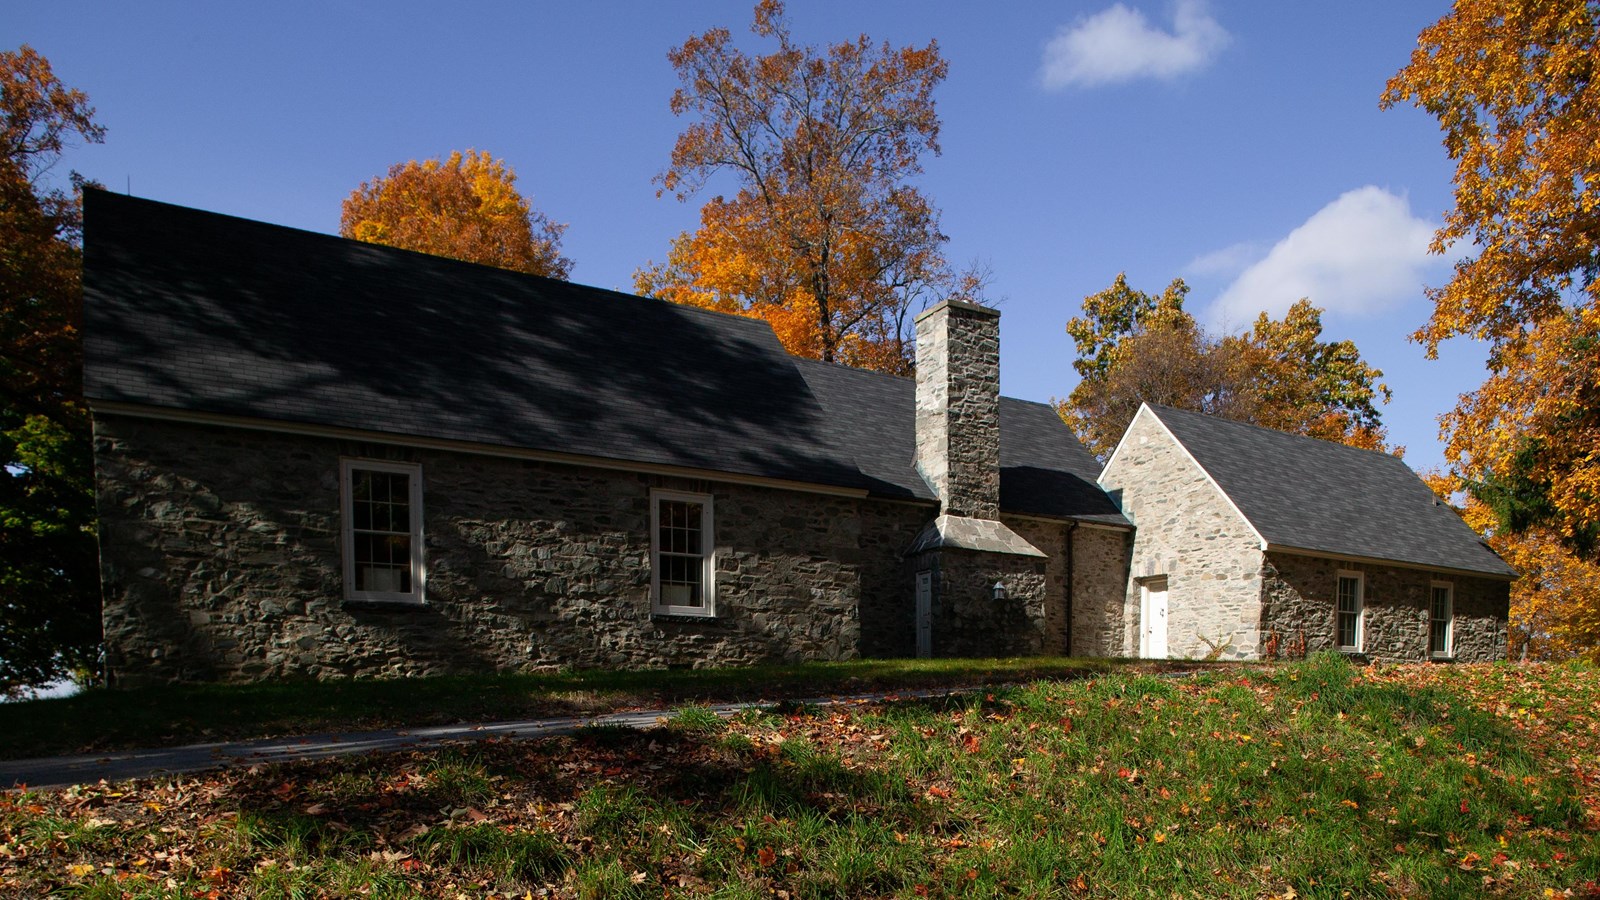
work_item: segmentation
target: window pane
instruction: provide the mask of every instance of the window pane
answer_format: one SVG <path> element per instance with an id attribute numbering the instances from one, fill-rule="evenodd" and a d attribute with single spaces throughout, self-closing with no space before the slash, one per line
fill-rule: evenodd
<path id="1" fill-rule="evenodd" d="M 416 590 L 412 555 L 413 545 L 411 499 L 412 473 L 379 471 L 352 467 L 350 471 L 351 524 L 350 547 L 353 572 L 353 590 L 360 592 L 409 594 Z"/>
<path id="2" fill-rule="evenodd" d="M 684 512 L 685 544 L 683 552 L 699 555 L 701 551 L 701 508 L 700 504 L 684 503 Z"/>
<path id="3" fill-rule="evenodd" d="M 381 565 L 357 565 L 356 570 L 356 589 L 362 591 L 400 592 L 408 594 L 411 590 L 411 573 L 409 567 Z"/>
<path id="4" fill-rule="evenodd" d="M 407 511 L 403 505 L 392 503 L 386 503 L 381 506 L 381 514 L 374 515 L 374 527 L 381 530 L 396 532 L 404 532 L 409 530 L 409 525 Z"/>
<path id="5" fill-rule="evenodd" d="M 1354 612 L 1356 608 L 1357 583 L 1355 579 L 1349 578 L 1340 578 L 1338 584 L 1338 590 L 1339 608 L 1341 612 Z"/>
<path id="6" fill-rule="evenodd" d="M 706 508 L 704 503 L 692 500 L 656 498 L 657 533 L 654 565 L 659 593 L 657 604 L 670 607 L 703 608 L 707 601 L 707 586 L 705 582 L 706 551 L 709 546 L 709 536 L 704 534 Z"/>
<path id="7" fill-rule="evenodd" d="M 1360 610 L 1360 579 L 1340 576 L 1337 582 L 1337 644 L 1342 647 L 1356 647 L 1358 641 Z"/>
<path id="8" fill-rule="evenodd" d="M 684 501 L 660 500 L 658 509 L 659 535 L 659 544 L 661 552 L 702 555 L 702 536 L 701 532 L 702 512 L 700 504 Z"/>
<path id="9" fill-rule="evenodd" d="M 1446 585 L 1433 586 L 1431 593 L 1430 630 L 1430 653 L 1442 655 L 1449 652 L 1449 635 L 1453 613 L 1451 589 Z"/>
<path id="10" fill-rule="evenodd" d="M 410 535 L 392 535 L 385 538 L 388 562 L 398 565 L 409 565 L 411 540 Z"/>
<path id="11" fill-rule="evenodd" d="M 354 528 L 363 530 L 372 528 L 372 508 L 370 503 L 364 500 L 354 499 L 352 503 L 352 523 Z"/>

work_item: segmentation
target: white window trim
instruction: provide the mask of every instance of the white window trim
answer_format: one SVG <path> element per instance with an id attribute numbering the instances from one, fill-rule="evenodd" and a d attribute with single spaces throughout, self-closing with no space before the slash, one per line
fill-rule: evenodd
<path id="1" fill-rule="evenodd" d="M 710 618 L 716 616 L 715 549 L 715 536 L 712 495 L 676 491 L 651 489 L 650 494 L 650 511 L 651 577 L 650 594 L 653 614 Z M 660 527 L 659 516 L 661 500 L 695 503 L 702 507 L 701 527 L 702 533 L 703 596 L 704 604 L 699 607 L 665 605 L 661 603 Z"/>
<path id="2" fill-rule="evenodd" d="M 426 570 L 423 551 L 424 517 L 422 502 L 422 470 L 420 465 L 344 457 L 341 461 L 341 540 L 346 601 L 421 604 L 425 602 Z M 412 592 L 356 591 L 353 514 L 351 491 L 353 470 L 363 470 L 407 474 L 410 491 Z"/>
<path id="3" fill-rule="evenodd" d="M 1335 639 L 1337 643 L 1339 636 L 1339 581 L 1348 578 L 1356 580 L 1356 601 L 1355 605 L 1356 621 L 1353 645 L 1338 644 L 1338 649 L 1342 651 L 1364 652 L 1364 632 L 1365 584 L 1364 573 L 1351 570 L 1337 570 L 1336 577 L 1334 599 L 1335 627 Z"/>
<path id="4" fill-rule="evenodd" d="M 1431 658 L 1440 659 L 1454 658 L 1454 582 L 1434 580 L 1430 582 L 1428 598 L 1428 625 L 1427 640 Z M 1433 591 L 1443 587 L 1447 592 L 1447 611 L 1444 649 L 1439 652 L 1432 651 L 1432 638 L 1434 618 L 1433 612 Z"/>

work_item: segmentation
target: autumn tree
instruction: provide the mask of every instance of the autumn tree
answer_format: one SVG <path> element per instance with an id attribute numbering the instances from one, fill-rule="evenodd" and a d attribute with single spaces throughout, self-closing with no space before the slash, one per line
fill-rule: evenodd
<path id="1" fill-rule="evenodd" d="M 1573 552 L 1555 531 L 1537 524 L 1515 532 L 1499 527 L 1500 513 L 1477 499 L 1458 476 L 1444 473 L 1431 473 L 1423 477 L 1439 496 L 1456 508 L 1468 525 L 1486 536 L 1489 545 L 1521 576 L 1511 585 L 1508 630 L 1508 658 L 1515 660 L 1556 660 L 1581 657 L 1600 663 L 1600 565 Z"/>
<path id="2" fill-rule="evenodd" d="M 84 678 L 94 668 L 99 646 L 99 603 L 88 417 L 81 401 L 81 219 L 78 192 L 50 184 L 50 173 L 71 141 L 101 142 L 104 134 L 85 95 L 60 83 L 46 59 L 27 46 L 0 54 L 0 696 L 74 674 Z"/>
<path id="3" fill-rule="evenodd" d="M 1057 403 L 1058 411 L 1097 456 L 1109 455 L 1141 403 L 1174 406 L 1371 449 L 1382 449 L 1385 435 L 1375 403 L 1388 400 L 1389 390 L 1377 381 L 1383 374 L 1366 363 L 1352 341 L 1322 341 L 1321 310 L 1302 298 L 1279 321 L 1262 314 L 1250 332 L 1240 335 L 1210 336 L 1183 307 L 1189 288 L 1177 278 L 1159 296 L 1132 288 L 1120 273 L 1111 287 L 1085 298 L 1082 316 L 1071 319 L 1066 328 L 1078 348 L 1074 367 L 1081 380 L 1068 399 Z"/>
<path id="4" fill-rule="evenodd" d="M 1264 426 L 1367 449 L 1383 450 L 1386 435 L 1376 403 L 1387 403 L 1392 393 L 1380 380 L 1383 373 L 1366 362 L 1353 341 L 1322 341 L 1321 309 L 1303 297 L 1290 306 L 1281 320 L 1273 320 L 1263 311 L 1248 334 L 1221 339 L 1220 351 L 1240 377 L 1242 400 L 1237 416 Z"/>
<path id="5" fill-rule="evenodd" d="M 668 168 L 657 178 L 663 190 L 686 202 L 719 175 L 732 175 L 738 189 L 732 196 L 715 195 L 702 206 L 700 228 L 675 238 L 665 262 L 649 264 L 635 275 L 638 292 L 692 305 L 756 316 L 769 320 L 787 349 L 798 355 L 900 373 L 912 367 L 908 315 L 924 299 L 980 292 L 983 279 L 971 272 L 955 273 L 943 258 L 938 210 L 907 180 L 921 171 L 921 155 L 938 152 L 939 123 L 931 94 L 948 70 L 936 44 L 896 49 L 860 38 L 820 48 L 795 44 L 778 0 L 764 0 L 755 9 L 753 33 L 777 44 L 769 55 L 752 56 L 734 47 L 729 30 L 718 28 L 690 38 L 668 54 L 682 85 L 672 94 L 672 111 L 695 119 L 676 139 Z"/>
<path id="6" fill-rule="evenodd" d="M 469 150 L 465 154 L 455 151 L 445 160 L 412 161 L 392 166 L 386 175 L 361 184 L 343 203 L 340 232 L 345 237 L 548 277 L 567 279 L 574 263 L 560 254 L 560 240 L 566 226 L 552 222 L 517 191 L 515 171 L 486 152 Z"/>
<path id="7" fill-rule="evenodd" d="M 1429 290 L 1434 314 L 1414 336 L 1433 357 L 1442 341 L 1461 335 L 1489 343 L 1488 378 L 1443 419 L 1447 458 L 1478 501 L 1493 513 L 1498 531 L 1554 535 L 1567 548 L 1600 563 L 1600 240 L 1600 29 L 1600 5 L 1582 0 L 1458 0 L 1450 13 L 1423 31 L 1410 62 L 1389 83 L 1382 104 L 1413 102 L 1439 119 L 1447 153 L 1455 162 L 1455 201 L 1432 245 L 1437 254 L 1466 252 L 1446 285 Z"/>

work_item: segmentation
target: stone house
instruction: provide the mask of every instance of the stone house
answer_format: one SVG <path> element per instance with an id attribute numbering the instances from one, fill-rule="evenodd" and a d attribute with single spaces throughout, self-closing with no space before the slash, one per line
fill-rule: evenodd
<path id="1" fill-rule="evenodd" d="M 1124 654 L 1256 658 L 1294 650 L 1336 650 L 1373 659 L 1484 661 L 1505 658 L 1510 583 L 1516 574 L 1401 461 L 1392 456 L 1175 409 L 1146 405 L 1139 410 L 1098 479 L 1135 527 L 1124 616 Z"/>
<path id="2" fill-rule="evenodd" d="M 1389 658 L 1487 658 L 1503 655 L 1509 570 L 1396 459 L 1171 410 L 1142 408 L 1104 472 L 1048 406 L 999 396 L 999 312 L 966 302 L 942 302 L 917 317 L 915 379 L 789 357 L 765 322 L 88 189 L 85 191 L 85 391 L 93 417 L 108 679 L 117 686 L 172 680 L 399 675 L 562 666 L 665 667 L 922 655 L 1207 655 L 1252 658 L 1290 641 Z"/>
<path id="3" fill-rule="evenodd" d="M 876 656 L 1122 652 L 1130 525 L 1095 481 L 1099 467 L 1048 406 L 999 397 L 998 312 L 974 304 L 943 302 L 918 317 L 915 380 L 790 358 L 764 322 L 97 191 L 85 191 L 85 392 L 93 415 L 108 679 L 117 686 L 169 680 L 388 675 L 553 666 L 688 666 Z"/>

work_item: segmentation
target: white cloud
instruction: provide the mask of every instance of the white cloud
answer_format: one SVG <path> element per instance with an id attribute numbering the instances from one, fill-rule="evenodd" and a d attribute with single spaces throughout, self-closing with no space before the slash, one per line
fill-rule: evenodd
<path id="1" fill-rule="evenodd" d="M 1330 312 L 1361 314 L 1422 296 L 1425 271 L 1441 262 L 1427 251 L 1436 226 L 1412 214 L 1407 198 L 1370 185 L 1347 192 L 1324 207 L 1274 245 L 1267 255 L 1246 269 L 1221 293 L 1211 310 L 1212 321 L 1237 325 L 1251 322 L 1263 310 L 1277 317 L 1302 296 Z"/>
<path id="2" fill-rule="evenodd" d="M 1264 255 L 1263 246 L 1260 242 L 1245 241 L 1197 257 L 1182 267 L 1181 271 L 1185 274 L 1204 276 L 1231 277 L 1237 275 Z"/>
<path id="3" fill-rule="evenodd" d="M 1143 77 L 1170 78 L 1203 68 L 1231 39 L 1229 33 L 1209 15 L 1202 0 L 1176 0 L 1171 32 L 1152 27 L 1143 13 L 1118 3 L 1070 26 L 1063 26 L 1045 48 L 1040 74 L 1045 89 L 1059 89 L 1071 86 L 1092 86 L 1128 81 Z"/>

